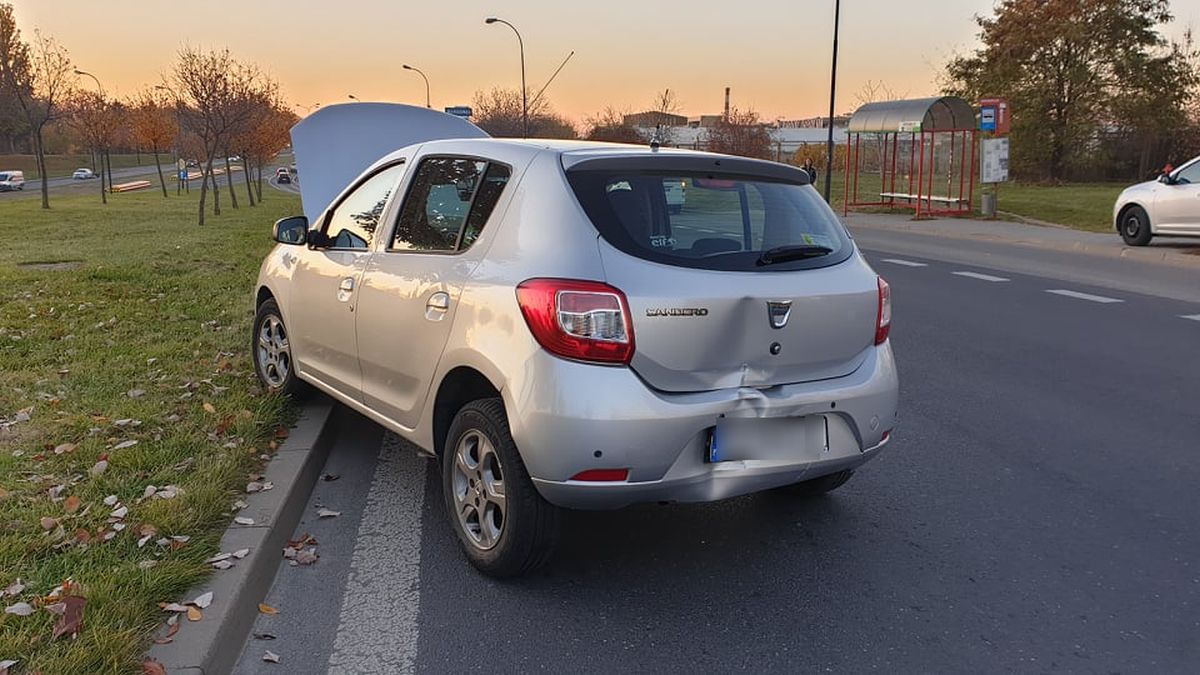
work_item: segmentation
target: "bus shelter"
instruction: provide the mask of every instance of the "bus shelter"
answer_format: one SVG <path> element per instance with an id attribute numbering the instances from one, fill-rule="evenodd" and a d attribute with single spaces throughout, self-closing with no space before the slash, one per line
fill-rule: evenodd
<path id="1" fill-rule="evenodd" d="M 975 111 L 968 102 L 958 97 L 947 96 L 929 98 L 868 103 L 859 108 L 849 120 L 844 213 L 855 207 L 914 208 L 915 216 L 960 215 L 971 213 L 977 162 L 977 133 Z"/>

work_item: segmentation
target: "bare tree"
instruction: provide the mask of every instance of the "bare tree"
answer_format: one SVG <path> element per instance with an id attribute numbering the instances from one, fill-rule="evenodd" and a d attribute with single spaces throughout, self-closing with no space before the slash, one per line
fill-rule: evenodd
<path id="1" fill-rule="evenodd" d="M 612 107 L 608 107 L 596 115 L 585 120 L 588 129 L 585 136 L 586 140 L 622 143 L 643 144 L 646 140 L 638 129 L 625 123 L 627 112 Z"/>
<path id="2" fill-rule="evenodd" d="M 160 154 L 168 149 L 175 141 L 179 133 L 179 127 L 174 107 L 163 95 L 161 90 L 146 89 L 136 96 L 131 106 L 131 124 L 134 137 L 139 146 L 149 149 L 153 154 L 164 198 L 168 196 L 164 175 L 161 167 Z"/>
<path id="3" fill-rule="evenodd" d="M 500 88 L 494 88 L 488 92 L 476 91 L 473 103 L 473 122 L 492 136 L 518 138 L 524 134 L 522 122 L 522 97 L 520 91 Z M 571 122 L 553 112 L 547 99 L 534 99 L 528 112 L 529 120 L 529 136 L 536 138 L 578 138 L 578 133 Z"/>
<path id="4" fill-rule="evenodd" d="M 0 4 L 0 85 L 15 104 L 26 123 L 33 139 L 34 151 L 41 180 L 42 208 L 49 209 L 48 179 L 45 158 L 45 130 L 48 124 L 62 116 L 64 103 L 74 90 L 75 76 L 67 51 L 52 38 L 35 31 L 35 37 L 32 46 L 23 42 L 16 24 L 12 6 L 8 4 Z"/>
<path id="5" fill-rule="evenodd" d="M 656 94 L 653 105 L 653 111 L 667 114 L 678 114 L 682 106 L 675 93 L 670 88 L 666 88 L 663 92 Z"/>
<path id="6" fill-rule="evenodd" d="M 770 132 L 761 121 L 757 112 L 749 109 L 743 110 L 733 107 L 727 116 L 722 117 L 717 124 L 707 129 L 707 149 L 710 151 L 755 158 L 770 159 L 772 155 Z"/>
<path id="7" fill-rule="evenodd" d="M 117 136 L 121 122 L 119 109 L 98 93 L 92 92 L 78 91 L 67 106 L 69 124 L 77 130 L 88 147 L 98 154 L 101 159 L 99 175 L 102 203 L 107 204 L 107 197 L 104 161 Z M 111 174 L 108 176 L 108 190 L 112 189 Z"/>

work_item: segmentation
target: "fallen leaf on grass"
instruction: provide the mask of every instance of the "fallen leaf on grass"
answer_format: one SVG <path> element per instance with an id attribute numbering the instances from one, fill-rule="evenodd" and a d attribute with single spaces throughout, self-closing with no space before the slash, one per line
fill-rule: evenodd
<path id="1" fill-rule="evenodd" d="M 148 659 L 142 663 L 142 669 L 143 675 L 167 675 L 164 666 L 159 662 L 153 659 Z"/>
<path id="2" fill-rule="evenodd" d="M 215 413 L 216 411 L 215 407 L 209 402 L 205 401 L 202 406 L 205 412 L 211 413 Z"/>
<path id="3" fill-rule="evenodd" d="M 264 483 L 256 481 L 251 481 L 253 482 L 248 483 L 245 489 L 245 493 L 255 493 L 260 492 L 264 490 Z"/>
<path id="4" fill-rule="evenodd" d="M 250 552 L 250 548 L 244 548 L 236 551 L 232 553 L 232 556 L 237 559 L 241 559 L 246 557 Z"/>
<path id="5" fill-rule="evenodd" d="M 146 394 L 145 390 L 139 389 L 132 389 L 127 392 L 127 396 L 131 398 L 138 398 Z"/>
<path id="6" fill-rule="evenodd" d="M 147 570 L 157 565 L 159 561 L 151 559 L 147 559 L 138 562 L 137 566 L 143 570 Z"/>
<path id="7" fill-rule="evenodd" d="M 20 602 L 7 607 L 4 610 L 6 614 L 12 614 L 18 616 L 29 616 L 34 612 L 34 608 L 28 603 L 24 602 Z"/>
<path id="8" fill-rule="evenodd" d="M 62 602 L 64 609 L 52 633 L 52 640 L 65 635 L 72 638 L 76 637 L 82 628 L 83 618 L 83 612 L 87 602 L 85 598 L 78 596 L 68 596 L 63 598 Z"/>
<path id="9" fill-rule="evenodd" d="M 263 603 L 258 604 L 258 609 L 261 614 L 268 615 L 276 615 L 279 613 L 278 609 Z"/>
<path id="10" fill-rule="evenodd" d="M 173 612 L 178 613 L 187 611 L 188 607 L 182 604 L 172 602 L 174 603 L 160 603 L 160 606 L 163 611 Z"/>
<path id="11" fill-rule="evenodd" d="M 73 443 L 64 443 L 57 446 L 53 449 L 53 453 L 56 455 L 68 454 L 72 452 L 76 449 L 77 445 Z"/>
<path id="12" fill-rule="evenodd" d="M 187 617 L 189 621 L 194 622 L 198 622 L 202 620 L 203 616 L 201 610 L 195 607 L 188 607 L 187 612 Z"/>
<path id="13" fill-rule="evenodd" d="M 65 500 L 64 509 L 68 514 L 73 514 L 78 511 L 82 504 L 81 500 L 78 496 L 72 495 Z"/>
<path id="14" fill-rule="evenodd" d="M 0 675 L 8 675 L 11 668 L 19 663 L 17 660 L 13 660 L 0 660 Z"/>
<path id="15" fill-rule="evenodd" d="M 113 446 L 112 449 L 113 451 L 126 449 L 137 445 L 139 441 L 137 440 L 130 439 L 121 442 Z"/>
<path id="16" fill-rule="evenodd" d="M 103 503 L 107 506 L 111 507 L 116 505 L 119 500 L 116 495 L 110 495 L 104 498 Z"/>
<path id="17" fill-rule="evenodd" d="M 263 661 L 271 663 L 279 663 L 280 657 L 276 654 L 268 650 L 264 654 L 262 658 Z"/>
<path id="18" fill-rule="evenodd" d="M 40 525 L 43 530 L 48 531 L 52 530 L 58 525 L 58 521 L 56 519 L 49 517 L 42 517 L 40 520 Z"/>
<path id="19" fill-rule="evenodd" d="M 128 506 L 121 506 L 113 511 L 109 516 L 116 519 L 121 519 L 125 518 L 128 514 Z"/>
<path id="20" fill-rule="evenodd" d="M 318 511 L 318 518 L 329 518 L 341 516 L 341 512 L 323 508 Z"/>
<path id="21" fill-rule="evenodd" d="M 287 438 L 290 434 L 289 430 L 285 427 L 277 427 L 274 432 L 274 437 L 277 439 L 283 439 Z"/>
<path id="22" fill-rule="evenodd" d="M 101 457 L 89 471 L 92 476 L 97 476 L 101 475 L 106 471 L 108 466 L 107 455 L 101 455 Z"/>
<path id="23" fill-rule="evenodd" d="M 10 597 L 14 597 L 20 594 L 26 588 L 19 578 L 5 589 L 2 595 L 6 595 Z"/>
<path id="24" fill-rule="evenodd" d="M 195 605 L 197 607 L 204 609 L 210 606 L 214 596 L 213 592 L 210 591 L 203 594 L 192 600 L 189 604 Z"/>
<path id="25" fill-rule="evenodd" d="M 221 560 L 210 564 L 215 569 L 223 571 L 234 567 L 234 563 L 229 560 Z"/>

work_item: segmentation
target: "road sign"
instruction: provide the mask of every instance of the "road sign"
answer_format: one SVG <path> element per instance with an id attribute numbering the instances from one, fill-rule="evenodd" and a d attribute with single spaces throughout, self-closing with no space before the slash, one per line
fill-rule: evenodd
<path id="1" fill-rule="evenodd" d="M 1006 100 L 1002 98 L 984 98 L 979 101 L 980 108 L 979 127 L 981 131 L 1002 135 L 1008 135 L 1011 125 L 1011 111 Z"/>
<path id="2" fill-rule="evenodd" d="M 473 113 L 472 108 L 467 106 L 451 106 L 444 109 L 446 113 L 466 119 L 471 117 Z"/>
<path id="3" fill-rule="evenodd" d="M 992 138 L 982 140 L 982 161 L 980 182 L 984 184 L 1008 182 L 1009 178 L 1009 138 Z"/>

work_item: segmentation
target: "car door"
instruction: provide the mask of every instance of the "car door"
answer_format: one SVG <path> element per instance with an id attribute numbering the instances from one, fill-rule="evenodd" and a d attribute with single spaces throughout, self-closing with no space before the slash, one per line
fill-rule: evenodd
<path id="1" fill-rule="evenodd" d="M 369 262 L 360 291 L 358 311 L 358 344 L 363 373 L 364 404 L 406 428 L 415 428 L 429 394 L 432 379 L 450 331 L 464 284 L 483 252 L 472 247 L 492 213 L 512 173 L 508 165 L 477 158 L 436 156 L 423 158 L 413 174 L 388 243 Z"/>
<path id="2" fill-rule="evenodd" d="M 1151 218 L 1156 232 L 1161 234 L 1180 233 L 1200 233 L 1200 161 L 1194 161 L 1174 174 L 1174 183 L 1157 185 L 1154 207 L 1154 213 Z"/>
<path id="3" fill-rule="evenodd" d="M 298 256 L 298 266 L 292 278 L 289 325 L 300 372 L 357 401 L 361 401 L 362 380 L 355 330 L 355 313 L 358 302 L 358 285 L 372 253 L 372 244 L 391 195 L 405 169 L 402 162 L 383 167 L 361 181 L 326 213 L 317 229 L 327 237 L 328 246 L 312 247 Z"/>

